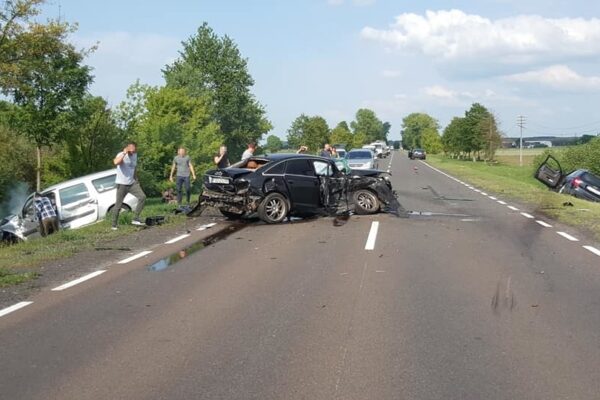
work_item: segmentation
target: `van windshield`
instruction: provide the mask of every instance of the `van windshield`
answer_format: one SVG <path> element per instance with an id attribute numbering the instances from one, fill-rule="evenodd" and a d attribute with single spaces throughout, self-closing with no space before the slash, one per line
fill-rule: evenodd
<path id="1" fill-rule="evenodd" d="M 353 152 L 349 152 L 347 156 L 348 159 L 368 159 L 372 158 L 371 153 L 368 151 L 355 151 L 357 152 L 351 151 Z"/>

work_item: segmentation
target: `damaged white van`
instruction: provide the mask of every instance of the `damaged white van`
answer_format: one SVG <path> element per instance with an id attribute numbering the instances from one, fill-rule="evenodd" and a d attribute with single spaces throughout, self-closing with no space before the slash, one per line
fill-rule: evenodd
<path id="1" fill-rule="evenodd" d="M 112 212 L 116 199 L 116 170 L 112 169 L 73 179 L 50 187 L 40 192 L 43 196 L 48 197 L 55 206 L 58 214 L 60 229 L 75 229 L 103 220 L 107 213 Z M 0 222 L 0 239 L 4 241 L 13 242 L 30 238 L 40 236 L 39 223 L 36 218 L 33 203 L 33 193 L 28 196 L 18 215 L 9 215 Z M 129 194 L 124 199 L 122 210 L 131 210 L 136 208 L 137 198 Z"/>

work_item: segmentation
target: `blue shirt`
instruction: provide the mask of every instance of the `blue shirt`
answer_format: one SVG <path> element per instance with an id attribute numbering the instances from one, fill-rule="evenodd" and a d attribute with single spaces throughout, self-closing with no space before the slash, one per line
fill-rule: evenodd
<path id="1" fill-rule="evenodd" d="M 117 170 L 116 179 L 116 184 L 127 185 L 131 185 L 135 183 L 135 171 L 137 164 L 137 153 L 131 154 L 120 152 L 117 157 L 123 154 L 125 154 L 122 160 L 121 164 L 117 165 L 116 172 Z"/>
<path id="2" fill-rule="evenodd" d="M 47 197 L 40 197 L 34 200 L 34 205 L 36 213 L 36 217 L 41 221 L 47 219 L 56 217 L 57 215 L 51 202 Z"/>

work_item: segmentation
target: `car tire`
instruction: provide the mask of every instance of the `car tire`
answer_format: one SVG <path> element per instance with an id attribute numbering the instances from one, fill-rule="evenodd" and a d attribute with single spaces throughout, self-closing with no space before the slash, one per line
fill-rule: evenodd
<path id="1" fill-rule="evenodd" d="M 364 190 L 359 190 L 353 193 L 353 198 L 355 206 L 355 212 L 362 215 L 373 214 L 379 211 L 381 205 L 379 200 L 375 193 L 369 190 L 363 189 Z"/>
<path id="2" fill-rule="evenodd" d="M 220 213 L 229 220 L 239 220 L 245 215 L 242 213 L 236 213 L 224 210 L 225 209 L 219 209 Z"/>
<path id="3" fill-rule="evenodd" d="M 269 224 L 281 223 L 287 216 L 290 210 L 290 207 L 287 199 L 282 195 L 278 193 L 271 193 L 265 197 L 258 207 L 258 215 L 261 220 Z"/>

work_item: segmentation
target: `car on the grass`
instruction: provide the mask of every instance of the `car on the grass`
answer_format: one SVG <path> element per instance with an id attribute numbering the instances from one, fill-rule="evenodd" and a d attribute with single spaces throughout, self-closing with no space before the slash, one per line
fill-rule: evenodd
<path id="1" fill-rule="evenodd" d="M 256 156 L 240 162 L 228 168 L 208 171 L 203 178 L 204 189 L 195 208 L 189 215 L 199 215 L 208 205 L 217 209 L 230 220 L 257 215 L 262 220 L 267 223 L 279 223 L 292 216 L 326 215 L 338 215 L 342 213 L 372 214 L 379 211 L 398 212 L 400 206 L 392 189 L 388 174 L 382 171 L 372 170 L 351 171 L 347 173 L 339 170 L 334 159 L 302 154 L 274 154 L 265 156 Z"/>
<path id="2" fill-rule="evenodd" d="M 560 193 L 569 194 L 582 199 L 596 202 L 600 202 L 600 178 L 589 171 L 585 169 L 579 169 L 569 173 L 564 173 L 558 160 L 549 154 L 544 161 L 538 168 L 535 173 L 535 178 L 550 188 Z"/>
<path id="3" fill-rule="evenodd" d="M 416 149 L 414 149 L 409 152 L 409 158 L 414 160 L 415 159 L 427 160 L 426 159 L 426 154 L 425 150 L 418 148 Z"/>
<path id="4" fill-rule="evenodd" d="M 349 151 L 346 156 L 349 168 L 354 170 L 371 169 L 377 169 L 377 159 L 375 155 L 371 149 L 354 149 Z"/>
<path id="5" fill-rule="evenodd" d="M 116 169 L 112 169 L 69 180 L 49 187 L 41 192 L 42 196 L 48 197 L 56 209 L 61 229 L 76 229 L 96 222 L 105 218 L 106 214 L 111 212 L 116 200 Z M 6 216 L 2 221 L 0 227 L 0 240 L 12 242 L 40 236 L 39 223 L 36 218 L 33 202 L 33 192 L 26 199 L 18 214 Z M 129 210 L 135 209 L 138 199 L 128 193 L 124 200 L 122 209 Z"/>

